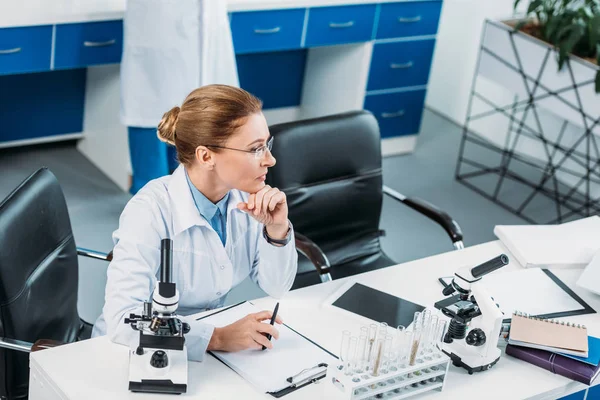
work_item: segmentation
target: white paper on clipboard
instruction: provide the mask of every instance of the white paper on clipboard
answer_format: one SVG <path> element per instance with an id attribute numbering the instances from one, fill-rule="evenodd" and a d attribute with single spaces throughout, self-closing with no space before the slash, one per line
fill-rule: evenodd
<path id="1" fill-rule="evenodd" d="M 321 363 L 335 363 L 336 359 L 324 350 L 284 325 L 276 325 L 279 332 L 279 340 L 274 340 L 274 348 L 269 350 L 246 350 L 238 352 L 212 352 L 215 356 L 262 392 L 277 392 L 291 385 L 286 379 L 295 375 L 306 369 L 310 369 Z M 249 314 L 259 312 L 259 308 L 250 303 L 246 302 L 205 317 L 203 321 L 215 326 L 220 327 L 233 323 Z"/>

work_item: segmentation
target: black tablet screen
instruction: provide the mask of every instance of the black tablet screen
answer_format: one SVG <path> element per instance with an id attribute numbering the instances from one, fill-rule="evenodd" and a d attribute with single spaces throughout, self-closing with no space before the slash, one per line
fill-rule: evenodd
<path id="1" fill-rule="evenodd" d="M 376 322 L 385 322 L 390 326 L 396 328 L 398 325 L 409 326 L 413 320 L 415 312 L 422 311 L 425 307 L 400 298 L 363 285 L 356 282 L 341 296 L 332 305 L 368 318 Z"/>

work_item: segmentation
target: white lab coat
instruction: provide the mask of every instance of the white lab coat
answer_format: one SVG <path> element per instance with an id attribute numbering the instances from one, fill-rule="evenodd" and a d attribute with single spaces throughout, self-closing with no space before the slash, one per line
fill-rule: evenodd
<path id="1" fill-rule="evenodd" d="M 226 243 L 224 247 L 217 233 L 197 210 L 185 174 L 184 166 L 180 166 L 172 175 L 153 180 L 141 189 L 129 202 L 121 215 L 118 228 L 113 235 L 114 242 L 113 259 L 108 268 L 105 301 L 102 314 L 97 320 L 92 333 L 93 337 L 107 334 L 112 341 L 130 346 L 135 345 L 138 334 L 123 320 L 131 313 L 141 314 L 144 301 L 148 301 L 160 275 L 160 240 L 170 237 L 173 241 L 173 278 L 180 293 L 178 314 L 183 315 L 221 307 L 229 290 L 249 276 L 270 296 L 280 298 L 291 288 L 297 269 L 297 255 L 293 238 L 286 246 L 278 247 L 269 244 L 262 235 L 263 225 L 236 207 L 238 203 L 247 200 L 248 194 L 235 190 L 231 190 L 227 206 Z M 201 321 L 187 320 L 192 327 L 186 338 L 189 360 L 202 360 L 214 328 Z"/>
<path id="2" fill-rule="evenodd" d="M 124 47 L 121 65 L 121 118 L 124 125 L 139 127 L 156 127 L 164 114 L 175 106 L 181 105 L 186 96 L 193 90 L 203 85 L 219 83 L 238 87 L 239 83 L 231 33 L 229 23 L 226 0 L 127 0 L 127 7 L 124 20 Z"/>

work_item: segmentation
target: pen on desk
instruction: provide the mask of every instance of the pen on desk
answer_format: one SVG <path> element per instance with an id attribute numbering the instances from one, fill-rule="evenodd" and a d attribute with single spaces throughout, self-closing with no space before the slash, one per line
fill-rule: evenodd
<path id="1" fill-rule="evenodd" d="M 277 315 L 279 306 L 279 301 L 276 305 L 269 324 L 273 326 Z M 267 334 L 267 339 L 270 340 L 271 340 L 272 336 L 269 334 Z M 263 345 L 261 350 L 265 350 L 266 348 L 267 347 Z"/>

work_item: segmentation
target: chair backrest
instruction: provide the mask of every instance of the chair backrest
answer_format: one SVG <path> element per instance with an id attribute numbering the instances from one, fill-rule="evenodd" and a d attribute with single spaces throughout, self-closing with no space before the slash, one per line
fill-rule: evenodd
<path id="1" fill-rule="evenodd" d="M 318 244 L 326 253 L 367 236 L 378 238 L 382 199 L 382 173 L 380 136 L 377 121 L 369 111 L 358 111 L 336 115 L 270 126 L 270 132 L 274 137 L 273 154 L 278 161 L 267 176 L 267 182 L 285 192 L 288 200 L 289 216 L 294 228 Z M 347 257 L 357 258 L 356 251 L 373 252 L 379 250 L 379 242 L 376 238 L 375 245 L 355 247 Z M 333 263 L 344 260 L 329 260 Z"/>
<path id="2" fill-rule="evenodd" d="M 78 267 L 76 249 L 65 199 L 60 186 L 54 175 L 47 168 L 42 168 L 31 175 L 12 192 L 0 205 L 0 337 L 4 337 L 32 342 L 42 338 L 70 342 L 76 340 L 80 322 L 77 309 Z M 26 398 L 28 391 L 29 367 L 29 354 L 12 350 L 0 349 L 0 396 L 7 399 Z"/>

